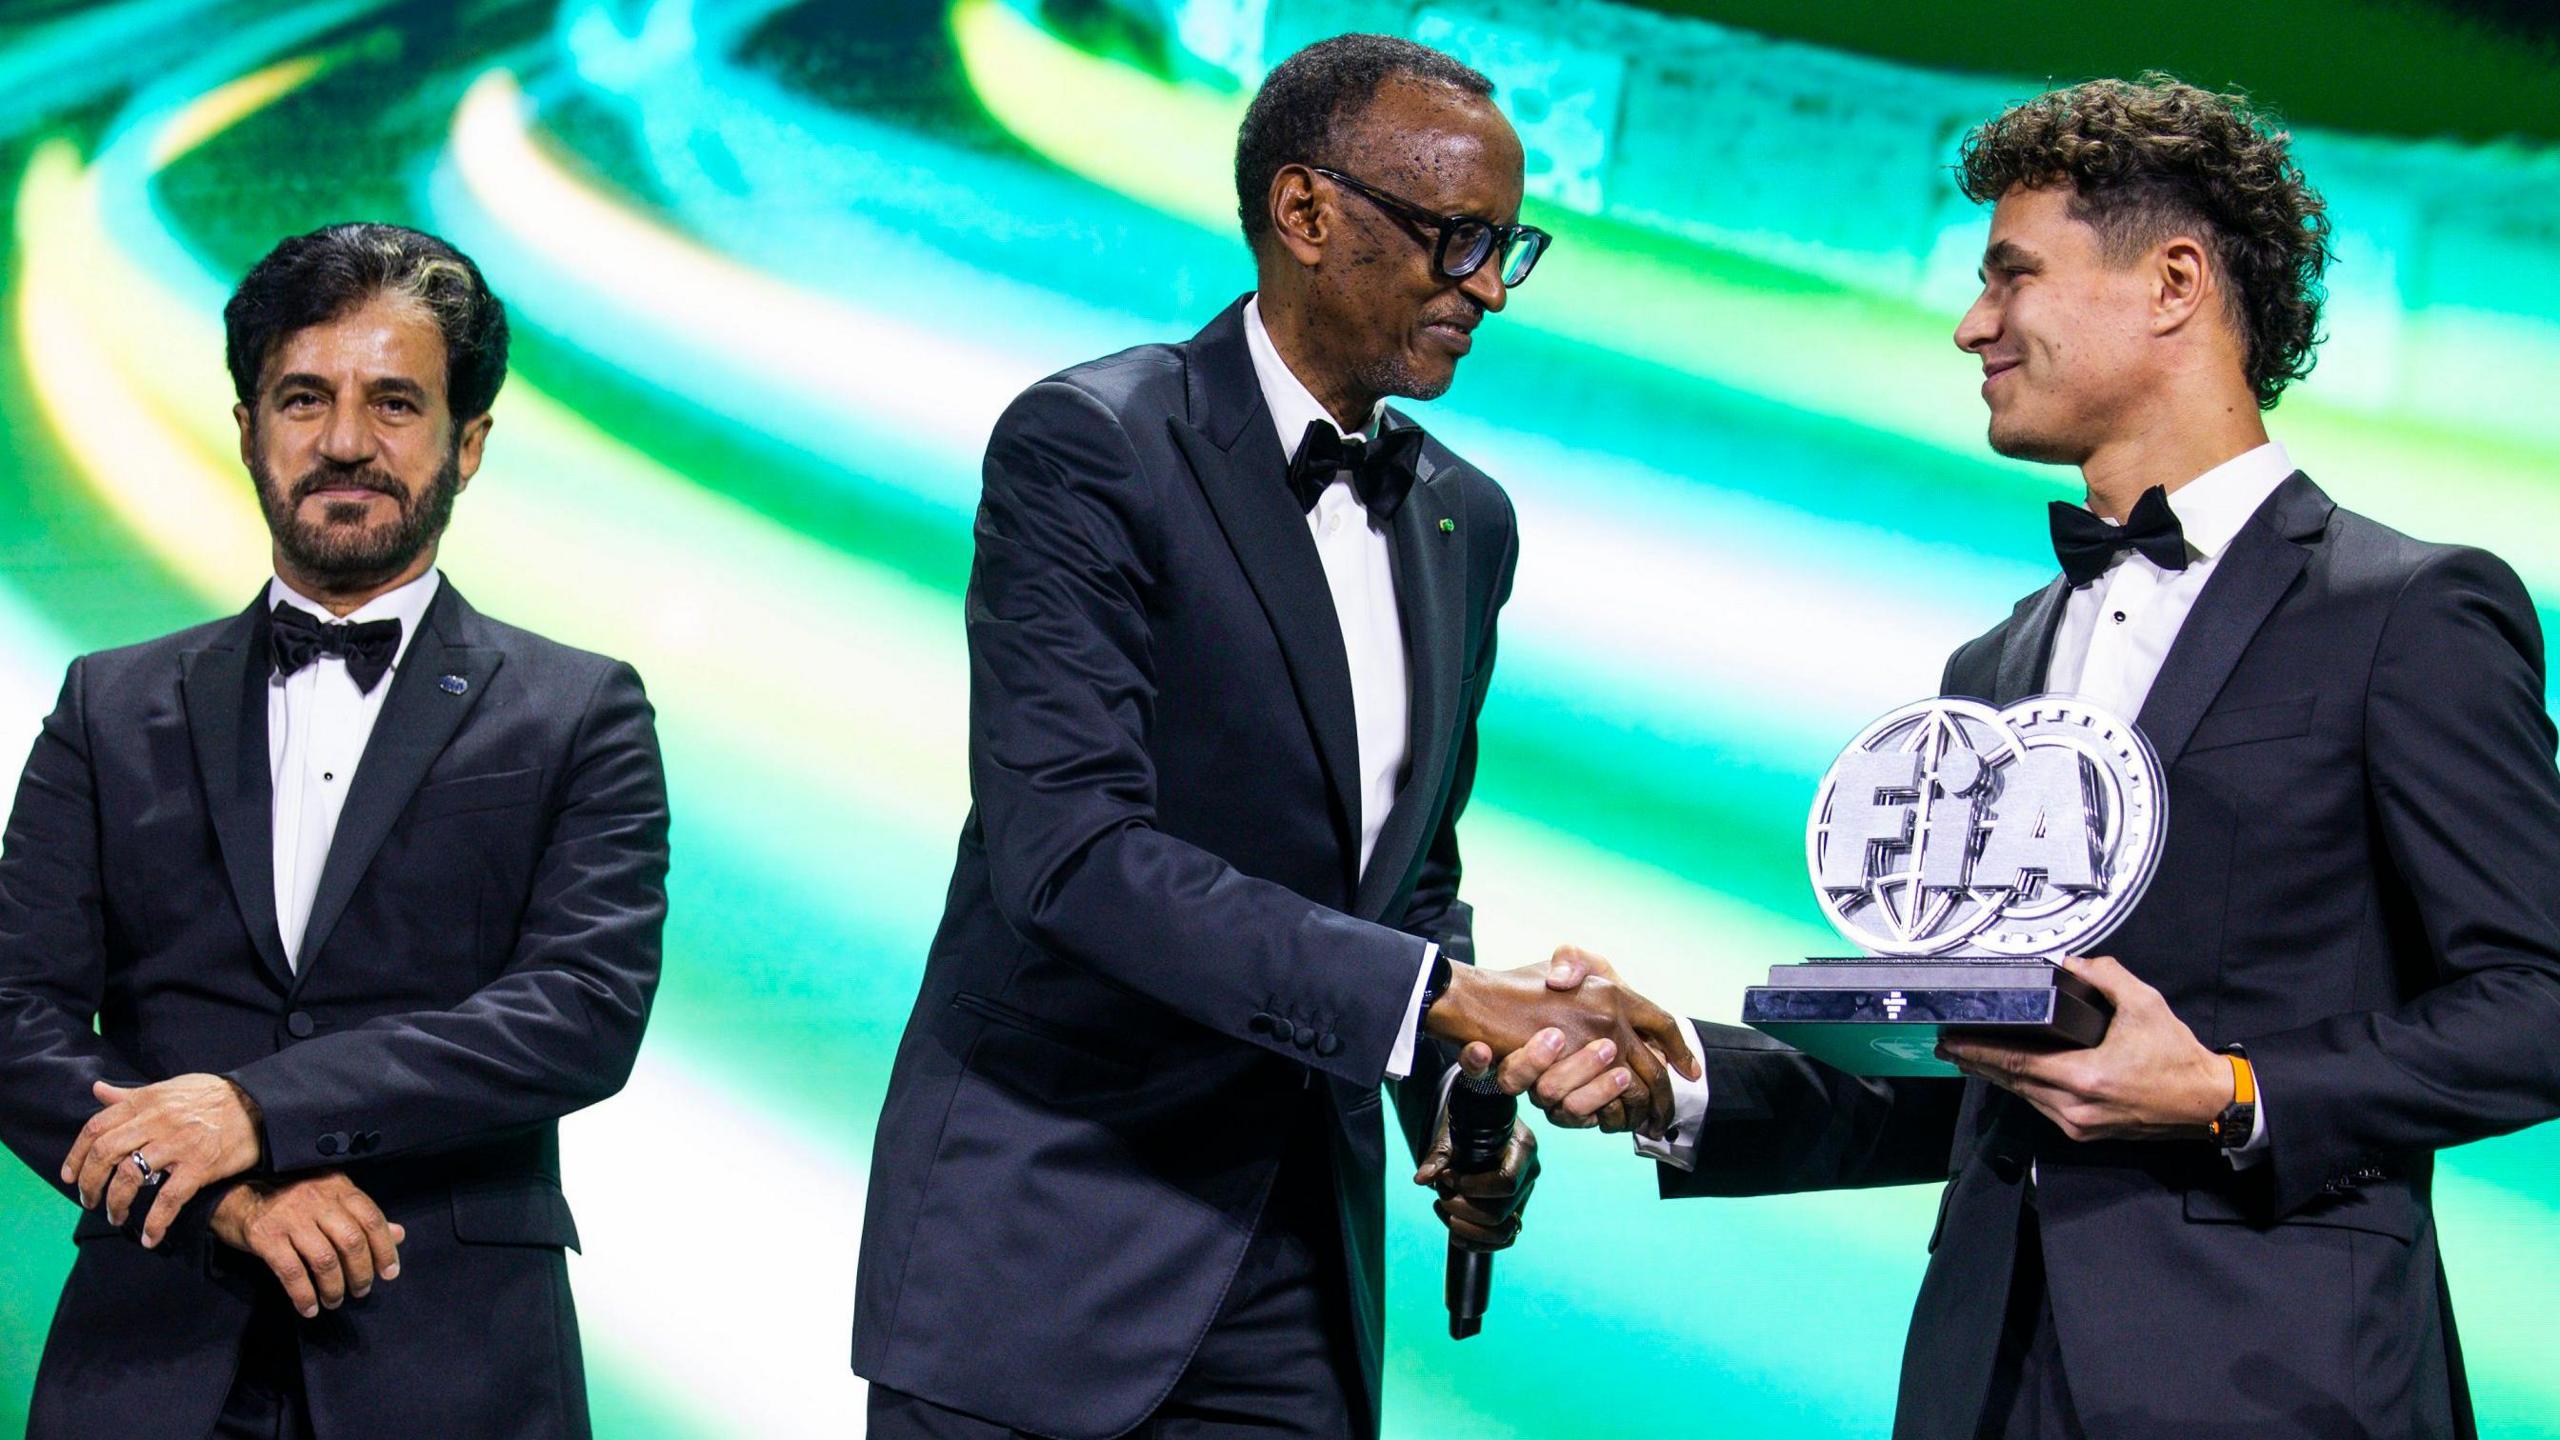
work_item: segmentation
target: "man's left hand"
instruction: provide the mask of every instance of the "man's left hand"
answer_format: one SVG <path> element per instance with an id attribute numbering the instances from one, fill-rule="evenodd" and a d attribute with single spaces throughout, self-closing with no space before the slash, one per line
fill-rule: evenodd
<path id="1" fill-rule="evenodd" d="M 2160 992 L 2131 974 L 2112 957 L 2068 958 L 2061 965 L 2111 1001 L 2116 1010 L 2100 1045 L 2063 1051 L 2020 1047 L 1973 1035 L 1941 1037 L 1937 1053 L 1966 1073 L 2010 1090 L 2029 1102 L 2073 1140 L 2201 1138 L 2234 1095 L 2230 1061 L 2206 1048 L 2170 1009 Z"/>
<path id="2" fill-rule="evenodd" d="M 1455 1242 L 1474 1250 L 1490 1252 L 1507 1248 L 1517 1239 L 1521 1226 L 1521 1211 L 1535 1183 L 1538 1170 L 1535 1135 L 1525 1122 L 1515 1120 L 1512 1136 L 1497 1169 L 1464 1175 L 1453 1171 L 1450 1134 L 1444 1119 L 1433 1145 L 1414 1177 L 1415 1184 L 1433 1188 L 1441 1195 L 1434 1208 Z M 1467 1072 L 1481 1074 L 1495 1062 L 1490 1046 L 1477 1041 L 1463 1048 L 1459 1062 Z"/>
<path id="3" fill-rule="evenodd" d="M 121 1227 L 146 1178 L 130 1157 L 139 1154 L 161 1180 L 141 1236 L 143 1245 L 156 1247 L 183 1206 L 201 1189 L 249 1170 L 261 1157 L 260 1127 L 245 1094 L 226 1078 L 209 1074 L 188 1074 L 129 1090 L 99 1081 L 92 1092 L 104 1108 L 84 1125 L 61 1169 L 62 1182 L 76 1186 L 83 1208 L 103 1207 L 108 1220 Z"/>

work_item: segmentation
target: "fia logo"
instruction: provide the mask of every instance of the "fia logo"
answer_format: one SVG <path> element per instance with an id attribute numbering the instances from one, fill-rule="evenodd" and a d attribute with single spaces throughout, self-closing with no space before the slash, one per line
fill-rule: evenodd
<path id="1" fill-rule="evenodd" d="M 1899 957 L 2036 957 L 2081 950 L 2111 929 L 2138 900 L 2154 869 L 2167 814 L 2158 761 L 2134 726 L 2075 696 L 2039 696 L 2000 711 L 1975 701 L 1938 699 L 1901 707 L 1868 727 L 1837 759 L 1818 790 L 1808 829 L 1808 860 L 1818 899 L 1842 935 L 1871 954 Z"/>

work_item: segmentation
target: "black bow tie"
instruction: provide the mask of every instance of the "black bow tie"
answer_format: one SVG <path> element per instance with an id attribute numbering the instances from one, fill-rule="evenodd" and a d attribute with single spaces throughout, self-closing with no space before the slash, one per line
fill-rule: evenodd
<path id="1" fill-rule="evenodd" d="M 2119 552 L 2131 548 L 2165 570 L 2184 570 L 2190 562 L 2180 522 L 2168 504 L 2164 488 L 2155 486 L 2142 493 L 2123 525 L 2110 524 L 2081 506 L 2055 501 L 2050 506 L 2051 534 L 2055 551 L 2069 585 L 2077 589 L 2102 575 Z"/>
<path id="2" fill-rule="evenodd" d="M 341 658 L 360 691 L 368 694 L 386 674 L 398 650 L 402 624 L 395 618 L 352 624 L 326 624 L 306 611 L 280 601 L 271 613 L 271 646 L 277 674 L 288 676 L 326 655 Z"/>
<path id="3" fill-rule="evenodd" d="M 1312 512 L 1325 489 L 1346 473 L 1361 504 L 1381 523 L 1391 518 L 1415 483 L 1417 461 L 1425 435 L 1416 425 L 1385 430 L 1374 440 L 1343 436 L 1331 423 L 1320 419 L 1309 424 L 1290 464 L 1288 478 L 1292 492 L 1306 512 Z"/>

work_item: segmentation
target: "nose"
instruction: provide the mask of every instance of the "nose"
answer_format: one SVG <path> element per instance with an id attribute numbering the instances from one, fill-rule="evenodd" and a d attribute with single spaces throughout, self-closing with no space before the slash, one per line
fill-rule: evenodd
<path id="1" fill-rule="evenodd" d="M 1999 332 L 1998 315 L 1987 287 L 1976 299 L 1961 318 L 1953 334 L 1953 340 L 1959 349 L 1976 354 L 1997 340 Z"/>
<path id="2" fill-rule="evenodd" d="M 376 439 L 363 405 L 342 403 L 331 406 L 328 418 L 317 436 L 318 452 L 323 459 L 338 465 L 353 465 L 370 461 L 376 453 Z"/>
<path id="3" fill-rule="evenodd" d="M 1498 272 L 1501 259 L 1497 254 L 1467 276 L 1458 286 L 1462 292 L 1475 299 L 1484 310 L 1490 313 L 1499 313 L 1507 302 L 1508 287 L 1504 285 Z"/>

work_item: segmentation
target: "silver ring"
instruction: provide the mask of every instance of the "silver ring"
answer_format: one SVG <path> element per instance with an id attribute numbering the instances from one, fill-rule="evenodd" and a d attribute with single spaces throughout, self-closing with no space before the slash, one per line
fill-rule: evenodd
<path id="1" fill-rule="evenodd" d="M 145 1158 L 138 1148 L 128 1156 L 129 1161 L 141 1177 L 141 1183 L 145 1188 L 159 1184 L 165 1176 L 156 1171 Z"/>

